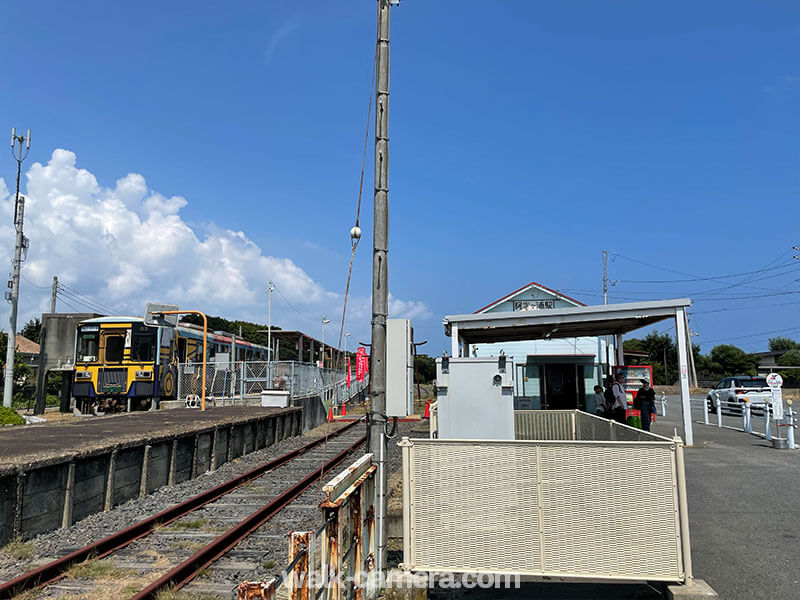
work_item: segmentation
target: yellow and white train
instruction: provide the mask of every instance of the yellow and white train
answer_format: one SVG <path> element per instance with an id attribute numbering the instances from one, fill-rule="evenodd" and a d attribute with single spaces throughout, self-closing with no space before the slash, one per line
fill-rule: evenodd
<path id="1" fill-rule="evenodd" d="M 75 352 L 73 394 L 76 408 L 82 412 L 91 412 L 95 410 L 144 410 L 157 407 L 160 400 L 176 399 L 177 364 L 188 362 L 202 363 L 203 329 L 183 323 L 175 327 L 153 327 L 146 325 L 141 317 L 110 316 L 84 320 L 77 325 Z M 229 353 L 231 361 L 254 361 L 267 360 L 267 348 L 223 333 L 207 333 L 208 361 L 217 353 Z M 233 346 L 236 350 L 230 355 Z"/>

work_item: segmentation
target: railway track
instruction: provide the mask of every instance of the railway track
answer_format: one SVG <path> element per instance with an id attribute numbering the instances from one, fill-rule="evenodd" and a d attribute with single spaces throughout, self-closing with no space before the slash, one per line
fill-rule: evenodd
<path id="1" fill-rule="evenodd" d="M 28 590 L 43 588 L 42 597 L 54 597 L 62 593 L 90 593 L 95 587 L 91 573 L 112 573 L 118 581 L 129 581 L 118 597 L 139 600 L 154 598 L 163 590 L 182 588 L 202 575 L 192 586 L 196 592 L 227 596 L 241 579 L 274 571 L 285 559 L 287 532 L 319 519 L 317 484 L 365 441 L 362 426 L 354 422 L 336 431 L 124 529 L 0 585 L 0 599 L 11 598 Z M 285 510 L 290 512 L 283 521 L 278 514 Z M 90 565 L 103 565 L 104 569 L 93 569 Z M 309 496 L 303 504 L 303 492 Z"/>

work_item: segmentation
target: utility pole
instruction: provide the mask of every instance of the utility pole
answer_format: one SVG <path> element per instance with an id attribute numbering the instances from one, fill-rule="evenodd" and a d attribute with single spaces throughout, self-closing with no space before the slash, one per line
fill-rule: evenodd
<path id="1" fill-rule="evenodd" d="M 386 493 L 387 481 L 385 460 L 387 447 L 386 430 L 386 333 L 388 310 L 388 189 L 389 157 L 388 153 L 389 65 L 389 35 L 390 5 L 399 4 L 399 0 L 378 0 L 378 39 L 376 53 L 376 91 L 374 195 L 373 258 L 372 314 L 370 382 L 369 449 L 377 466 L 375 493 L 376 516 L 375 521 L 376 552 L 375 569 L 380 576 L 385 568 L 386 530 Z"/>
<path id="2" fill-rule="evenodd" d="M 15 251 L 10 284 L 11 292 L 6 294 L 7 299 L 11 304 L 6 359 L 3 404 L 4 407 L 11 407 L 13 391 L 13 373 L 15 358 L 15 343 L 19 294 L 20 265 L 23 248 L 27 248 L 27 241 L 23 233 L 24 211 L 24 197 L 20 197 L 20 187 L 21 165 L 29 153 L 30 145 L 30 129 L 27 130 L 27 136 L 17 136 L 15 128 L 13 128 L 11 142 L 12 153 L 18 164 L 16 183 L 16 189 L 14 223 L 16 231 Z M 15 152 L 18 144 L 18 150 Z"/>
<path id="3" fill-rule="evenodd" d="M 268 283 L 268 361 L 272 361 L 273 357 L 272 356 L 271 333 L 271 299 L 272 293 L 275 288 L 271 279 Z"/>
<path id="4" fill-rule="evenodd" d="M 58 280 L 57 276 L 53 276 L 53 280 L 51 296 L 50 312 L 55 314 L 56 310 L 56 304 L 58 285 Z"/>
<path id="5" fill-rule="evenodd" d="M 602 250 L 603 258 L 603 304 L 606 305 L 608 304 L 607 297 L 608 286 L 607 269 L 607 250 Z"/>

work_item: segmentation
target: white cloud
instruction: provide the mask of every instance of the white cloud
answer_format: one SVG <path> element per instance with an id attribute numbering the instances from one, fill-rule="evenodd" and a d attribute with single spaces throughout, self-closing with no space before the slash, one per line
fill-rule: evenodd
<path id="1" fill-rule="evenodd" d="M 326 290 L 290 258 L 271 256 L 247 237 L 245 232 L 219 228 L 212 223 L 201 230 L 189 226 L 179 214 L 188 201 L 180 196 L 166 197 L 148 188 L 144 176 L 132 172 L 117 180 L 114 187 L 103 187 L 89 170 L 78 168 L 75 153 L 57 148 L 46 164 L 35 163 L 27 173 L 25 233 L 31 242 L 23 273 L 19 324 L 49 309 L 49 287 L 55 274 L 67 287 L 57 309 L 90 311 L 73 293 L 78 291 L 97 307 L 113 307 L 118 314 L 141 314 L 146 301 L 170 302 L 232 319 L 241 318 L 263 323 L 266 319 L 266 284 L 271 278 L 291 307 L 279 296 L 273 296 L 273 323 L 281 327 L 301 329 L 318 338 L 322 313 L 333 320 L 337 337 L 343 295 Z M 13 195 L 0 177 L 0 259 L 9 265 L 13 252 Z M 360 339 L 369 339 L 370 297 L 350 297 L 347 329 Z M 402 300 L 390 296 L 390 317 L 429 319 L 431 313 L 424 301 Z"/>

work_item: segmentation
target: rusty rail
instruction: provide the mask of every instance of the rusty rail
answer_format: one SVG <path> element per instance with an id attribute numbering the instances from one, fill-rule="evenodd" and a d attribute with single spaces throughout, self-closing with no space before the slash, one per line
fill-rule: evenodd
<path id="1" fill-rule="evenodd" d="M 282 465 L 332 438 L 337 437 L 357 425 L 357 420 L 329 435 L 324 436 L 215 487 L 210 489 L 126 528 L 33 570 L 22 574 L 0 585 L 0 600 L 9 599 L 27 590 L 49 584 L 63 577 L 71 566 L 88 559 L 100 559 L 147 535 L 157 527 L 168 524 L 190 513 L 269 471 Z M 320 473 L 318 469 L 313 476 L 319 477 Z"/>
<path id="2" fill-rule="evenodd" d="M 372 454 L 365 454 L 324 486 L 325 499 L 320 505 L 326 522 L 316 531 L 292 532 L 290 536 L 289 563 L 280 576 L 263 582 L 242 582 L 237 589 L 237 600 L 272 600 L 278 587 L 287 584 L 290 600 L 316 600 L 324 594 L 325 600 L 371 600 L 377 597 L 379 586 L 374 558 L 375 547 L 374 522 L 374 475 L 377 468 L 372 462 Z"/>
<path id="3" fill-rule="evenodd" d="M 344 459 L 346 455 L 366 442 L 366 436 L 362 436 L 354 443 L 326 462 L 324 466 L 315 470 L 267 504 L 205 546 L 174 568 L 142 590 L 128 599 L 131 600 L 154 600 L 157 593 L 168 588 L 179 589 L 196 577 L 203 570 L 268 520 L 301 494 L 323 475 Z"/>

